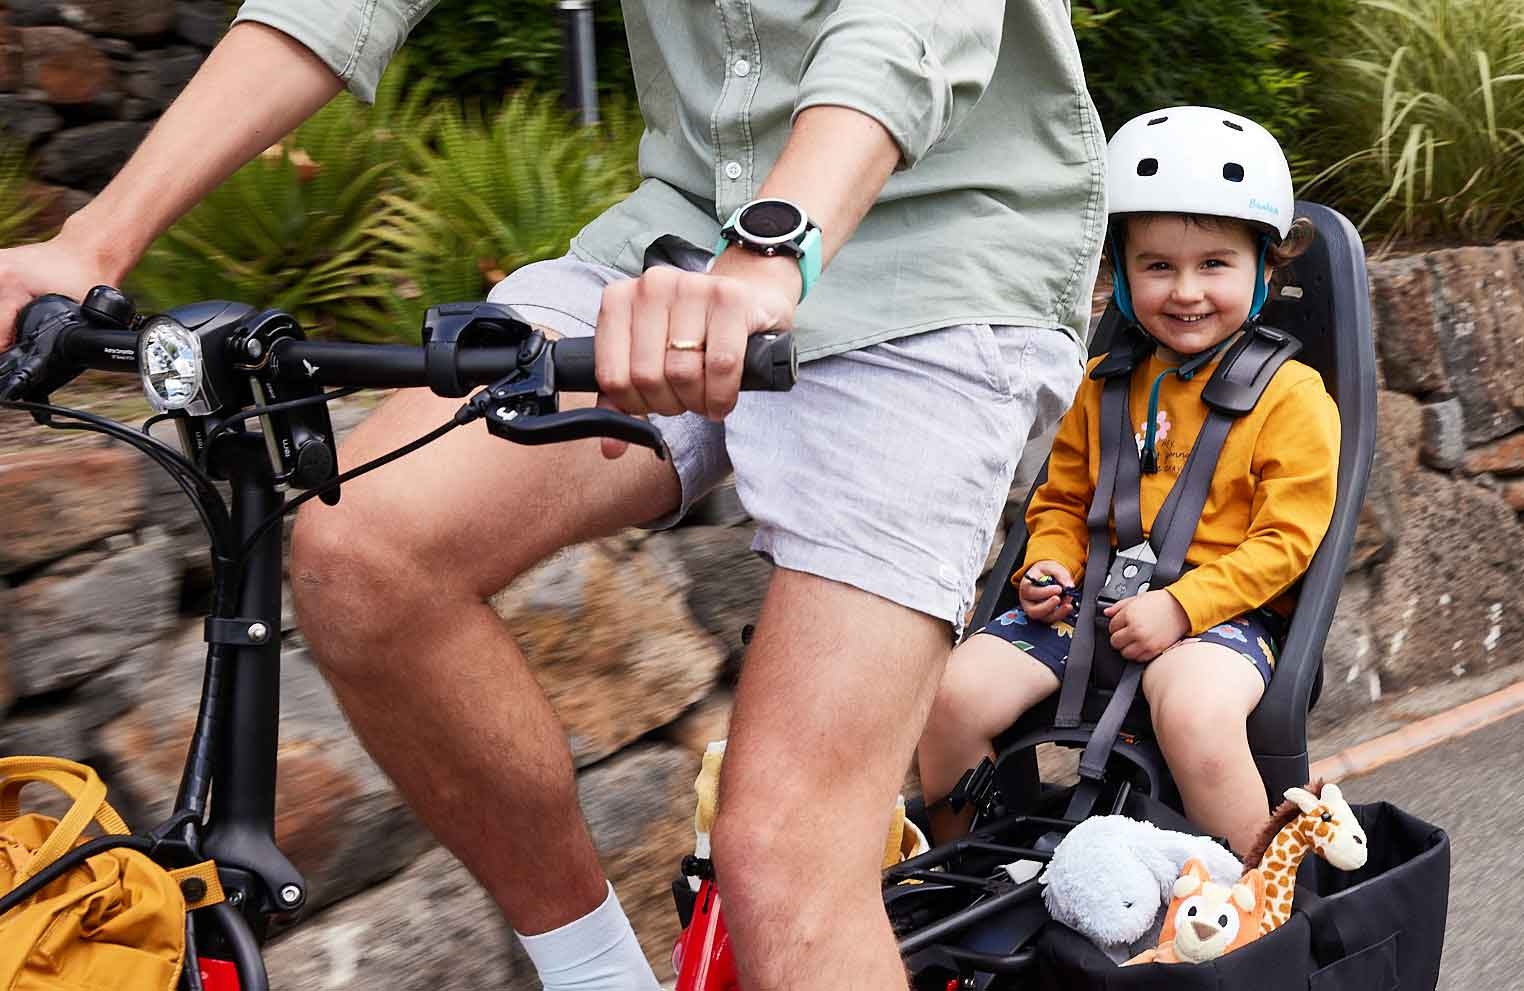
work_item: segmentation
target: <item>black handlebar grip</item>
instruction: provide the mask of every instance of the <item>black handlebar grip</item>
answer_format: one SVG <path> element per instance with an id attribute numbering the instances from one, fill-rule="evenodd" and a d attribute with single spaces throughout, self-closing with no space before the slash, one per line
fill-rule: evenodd
<path id="1" fill-rule="evenodd" d="M 768 332 L 751 335 L 747 342 L 740 388 L 747 391 L 789 391 L 797 380 L 798 358 L 792 334 Z M 598 388 L 594 366 L 594 340 L 590 337 L 560 339 L 554 343 L 553 359 L 556 388 L 560 391 L 575 392 L 596 392 Z"/>

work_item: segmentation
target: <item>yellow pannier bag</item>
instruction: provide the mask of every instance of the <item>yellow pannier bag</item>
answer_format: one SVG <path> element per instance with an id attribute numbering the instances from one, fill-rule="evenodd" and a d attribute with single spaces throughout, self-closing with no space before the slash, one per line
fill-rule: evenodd
<path id="1" fill-rule="evenodd" d="M 192 892 L 207 892 L 193 907 L 217 904 L 224 897 L 211 861 L 175 872 L 167 870 L 136 850 L 114 848 L 91 856 L 0 917 L 0 991 L 175 991 L 185 956 L 187 902 L 180 881 L 195 877 L 205 884 L 188 886 Z M 77 846 L 94 838 L 85 834 L 93 822 L 104 834 L 127 835 L 127 825 L 106 801 L 106 786 L 90 767 L 62 759 L 24 756 L 0 758 L 0 895 L 8 894 Z M 20 792 L 30 782 L 51 785 L 70 797 L 74 803 L 61 820 L 21 811 Z"/>

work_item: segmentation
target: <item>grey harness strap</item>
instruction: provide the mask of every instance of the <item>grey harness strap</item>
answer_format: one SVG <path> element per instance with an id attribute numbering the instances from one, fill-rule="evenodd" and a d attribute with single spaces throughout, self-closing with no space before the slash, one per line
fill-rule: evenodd
<path id="1" fill-rule="evenodd" d="M 1146 545 L 1142 539 L 1139 466 L 1128 408 L 1131 371 L 1137 364 L 1137 348 L 1131 352 L 1131 367 L 1107 369 L 1105 360 L 1092 374 L 1109 371 L 1103 393 L 1099 432 L 1102 449 L 1100 475 L 1089 513 L 1090 543 L 1081 604 L 1054 723 L 1062 729 L 1079 725 L 1082 706 L 1097 655 L 1108 657 L 1107 667 L 1121 675 L 1081 757 L 1079 772 L 1084 781 L 1100 782 L 1121 727 L 1135 699 L 1145 666 L 1125 660 L 1111 647 L 1099 606 L 1102 592 L 1113 588 L 1112 561 L 1108 518 L 1114 515 L 1119 547 L 1135 552 L 1147 548 L 1154 565 L 1146 574 L 1126 577 L 1126 594 L 1169 585 L 1179 577 L 1206 501 L 1224 441 L 1235 420 L 1251 410 L 1280 366 L 1300 350 L 1300 342 L 1273 328 L 1253 326 L 1229 349 L 1201 395 L 1210 410 L 1180 476 L 1160 510 Z"/>

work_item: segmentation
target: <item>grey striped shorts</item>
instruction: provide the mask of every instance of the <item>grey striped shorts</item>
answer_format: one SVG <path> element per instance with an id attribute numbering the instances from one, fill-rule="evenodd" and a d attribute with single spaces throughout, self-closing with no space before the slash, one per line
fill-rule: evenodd
<path id="1" fill-rule="evenodd" d="M 1083 369 L 1079 347 L 1068 334 L 1051 328 L 960 324 L 805 363 L 792 392 L 745 394 L 722 424 L 695 414 L 652 418 L 671 448 L 683 495 L 679 510 L 649 527 L 672 526 L 691 505 L 734 472 L 738 497 L 757 525 L 752 547 L 780 566 L 838 581 L 946 621 L 960 634 L 1024 445 L 1055 424 L 1076 395 Z M 488 299 L 512 305 L 527 319 L 566 336 L 588 336 L 594 332 L 604 286 L 625 274 L 569 256 L 520 268 L 494 289 Z"/>

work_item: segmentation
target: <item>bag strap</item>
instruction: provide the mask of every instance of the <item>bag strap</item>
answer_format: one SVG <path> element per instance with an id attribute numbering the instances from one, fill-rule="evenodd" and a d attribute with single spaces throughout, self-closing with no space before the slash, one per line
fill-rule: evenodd
<path id="1" fill-rule="evenodd" d="M 73 848 L 93 821 L 109 834 L 123 835 L 129 832 L 124 820 L 106 801 L 106 786 L 93 769 L 85 765 L 57 758 L 21 756 L 0 759 L 0 824 L 14 820 L 20 813 L 20 792 L 25 785 L 33 782 L 50 784 L 74 800 L 71 807 L 14 880 L 20 884 Z"/>

